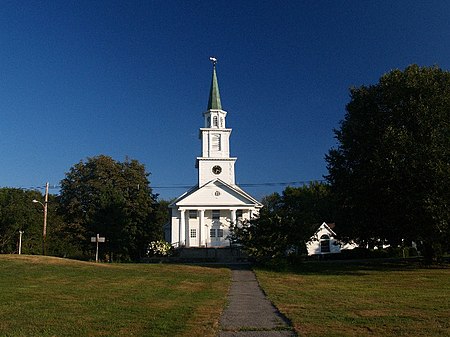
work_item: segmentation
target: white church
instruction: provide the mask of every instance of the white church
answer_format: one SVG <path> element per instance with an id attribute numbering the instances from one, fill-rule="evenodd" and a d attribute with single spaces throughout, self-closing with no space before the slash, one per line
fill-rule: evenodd
<path id="1" fill-rule="evenodd" d="M 196 160 L 196 167 L 198 171 L 198 184 L 172 202 L 169 206 L 171 210 L 170 241 L 174 247 L 225 247 L 230 245 L 229 235 L 231 225 L 239 225 L 242 221 L 257 216 L 262 204 L 235 184 L 235 163 L 238 158 L 230 156 L 230 141 L 231 129 L 226 127 L 227 112 L 222 108 L 216 71 L 216 59 L 210 58 L 213 63 L 211 85 L 207 109 L 203 114 L 204 120 L 204 127 L 200 128 L 199 138 L 201 139 L 201 155 Z"/>

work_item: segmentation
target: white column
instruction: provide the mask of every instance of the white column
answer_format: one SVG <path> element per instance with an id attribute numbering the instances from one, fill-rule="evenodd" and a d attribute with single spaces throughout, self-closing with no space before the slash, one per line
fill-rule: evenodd
<path id="1" fill-rule="evenodd" d="M 179 241 L 179 245 L 181 246 L 186 244 L 185 240 L 186 238 L 185 233 L 186 235 L 185 216 L 185 210 L 180 210 L 180 223 L 179 234 L 180 238 Z"/>
<path id="2" fill-rule="evenodd" d="M 206 243 L 205 227 L 204 218 L 204 209 L 200 209 L 199 212 L 199 246 L 205 245 Z"/>
<path id="3" fill-rule="evenodd" d="M 236 226 L 237 225 L 236 220 L 236 209 L 231 209 L 231 222 L 233 226 Z"/>
<path id="4" fill-rule="evenodd" d="M 190 229 L 190 225 L 189 210 L 187 210 L 187 214 L 185 212 L 185 245 L 186 247 L 190 247 L 190 235 L 189 231 Z M 187 219 L 186 220 L 186 215 L 187 215 Z"/>

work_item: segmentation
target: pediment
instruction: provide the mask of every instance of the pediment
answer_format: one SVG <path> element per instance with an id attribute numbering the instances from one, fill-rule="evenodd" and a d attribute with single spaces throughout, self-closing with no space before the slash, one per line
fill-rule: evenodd
<path id="1" fill-rule="evenodd" d="M 311 240 L 315 238 L 319 238 L 320 236 L 325 234 L 331 237 L 335 237 L 336 235 L 336 233 L 329 227 L 327 223 L 323 222 L 321 226 L 318 228 L 314 234 L 310 239 Z"/>
<path id="2" fill-rule="evenodd" d="M 211 206 L 234 206 L 236 207 L 243 206 L 263 207 L 259 202 L 237 186 L 229 185 L 219 179 L 215 179 L 202 186 L 189 191 L 176 200 L 171 206 L 202 206 L 206 207 Z"/>

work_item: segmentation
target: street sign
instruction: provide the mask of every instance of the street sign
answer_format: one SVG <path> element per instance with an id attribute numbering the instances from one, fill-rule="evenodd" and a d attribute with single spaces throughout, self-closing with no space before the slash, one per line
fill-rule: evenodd
<path id="1" fill-rule="evenodd" d="M 91 242 L 96 243 L 96 262 L 98 262 L 98 244 L 100 243 L 104 243 L 105 241 L 105 237 L 100 237 L 98 233 L 96 236 L 97 237 L 91 237 Z"/>

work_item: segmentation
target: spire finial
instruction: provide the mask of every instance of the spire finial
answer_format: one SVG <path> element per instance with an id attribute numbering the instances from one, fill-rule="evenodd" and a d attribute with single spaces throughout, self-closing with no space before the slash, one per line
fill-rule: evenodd
<path id="1" fill-rule="evenodd" d="M 217 62 L 217 58 L 216 58 L 212 56 L 209 58 L 213 65 L 214 66 L 215 66 Z"/>

